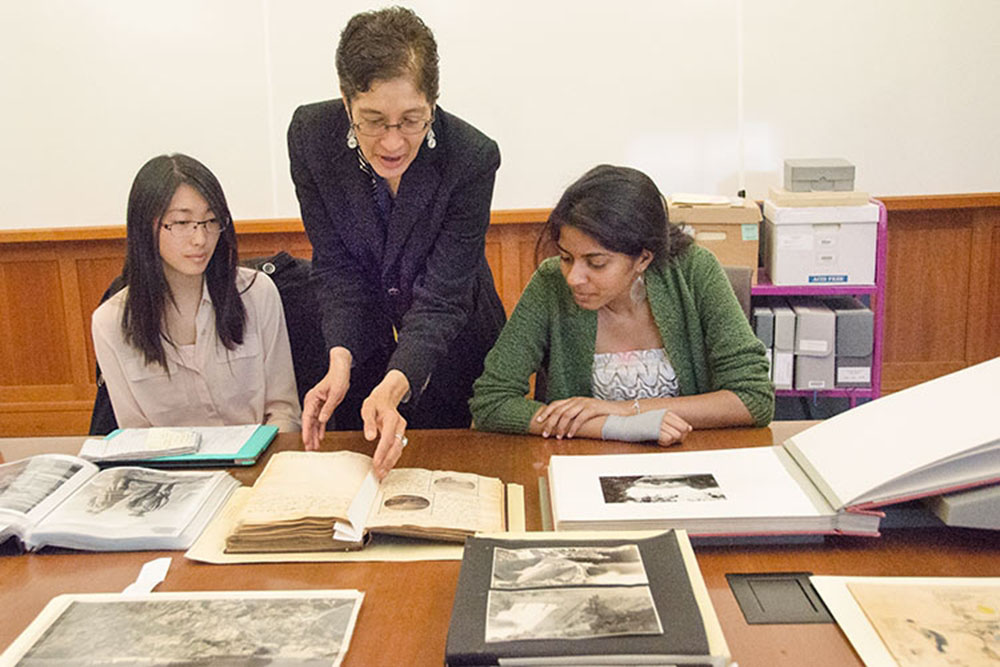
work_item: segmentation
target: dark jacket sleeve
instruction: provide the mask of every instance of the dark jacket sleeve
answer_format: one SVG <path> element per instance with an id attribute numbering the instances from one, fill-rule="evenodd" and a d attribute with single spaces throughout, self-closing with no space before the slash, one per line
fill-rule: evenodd
<path id="1" fill-rule="evenodd" d="M 317 185 L 317 178 L 330 177 L 330 174 L 316 174 L 316 169 L 325 166 L 321 151 L 309 143 L 322 130 L 329 130 L 331 137 L 334 132 L 333 123 L 327 123 L 319 105 L 308 105 L 297 109 L 290 124 L 287 135 L 291 174 L 300 207 L 303 223 L 313 248 L 313 278 L 317 282 L 316 297 L 322 317 L 322 326 L 327 349 L 341 345 L 350 350 L 356 363 L 364 363 L 391 329 L 387 322 L 380 322 L 370 306 L 378 301 L 378 274 L 366 269 L 346 247 L 336 224 L 341 212 L 329 211 Z M 333 158 L 324 161 L 329 166 Z M 346 198 L 342 203 L 347 206 Z"/>
<path id="2" fill-rule="evenodd" d="M 497 144 L 476 132 L 478 145 L 473 152 L 467 145 L 449 153 L 445 183 L 449 183 L 451 174 L 462 174 L 446 192 L 441 192 L 434 207 L 442 211 L 440 230 L 427 257 L 424 271 L 414 279 L 412 303 L 404 315 L 398 334 L 398 344 L 388 366 L 400 370 L 409 380 L 413 397 L 417 397 L 426 385 L 437 363 L 463 363 L 460 359 L 443 359 L 453 340 L 469 323 L 470 315 L 477 310 L 484 311 L 492 305 L 475 301 L 495 293 L 485 260 L 485 238 L 490 219 L 490 209 L 496 171 L 501 163 Z M 490 283 L 481 291 L 483 281 Z"/>

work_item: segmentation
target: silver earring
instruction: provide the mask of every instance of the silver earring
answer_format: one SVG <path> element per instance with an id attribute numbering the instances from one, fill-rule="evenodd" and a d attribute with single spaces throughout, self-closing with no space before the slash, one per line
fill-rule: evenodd
<path id="1" fill-rule="evenodd" d="M 427 146 L 429 149 L 433 149 L 437 146 L 436 137 L 433 128 L 434 127 L 430 127 L 427 134 L 426 139 Z"/>
<path id="2" fill-rule="evenodd" d="M 348 148 L 354 149 L 358 147 L 358 142 L 354 127 L 352 125 L 347 132 L 347 137 L 346 141 Z"/>
<path id="3" fill-rule="evenodd" d="M 644 281 L 644 276 L 640 273 L 633 282 L 630 289 L 630 298 L 635 305 L 641 304 L 647 298 L 647 293 Z"/>

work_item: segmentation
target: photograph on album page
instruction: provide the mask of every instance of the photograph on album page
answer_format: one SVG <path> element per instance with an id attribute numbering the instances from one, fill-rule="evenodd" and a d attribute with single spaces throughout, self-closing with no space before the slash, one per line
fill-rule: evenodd
<path id="1" fill-rule="evenodd" d="M 139 664 L 150 667 L 205 664 L 340 665 L 348 648 L 364 593 L 353 590 L 288 591 L 155 593 L 125 597 L 115 594 L 65 595 L 54 598 L 0 658 L 0 665 L 81 667 L 116 664 Z"/>
<path id="2" fill-rule="evenodd" d="M 660 635 L 663 631 L 650 590 L 648 586 L 609 586 L 605 587 L 560 587 L 513 590 L 489 590 L 485 639 L 486 643 L 540 639 L 584 639 L 624 635 Z"/>
<path id="3" fill-rule="evenodd" d="M 136 467 L 111 468 L 102 471 L 95 465 L 77 457 L 47 453 L 0 465 L 0 526 L 0 541 L 16 536 L 28 550 L 48 545 L 82 549 L 121 550 L 188 547 L 239 483 L 225 471 L 165 471 Z"/>
<path id="4" fill-rule="evenodd" d="M 644 585 L 649 583 L 638 546 L 631 544 L 616 546 L 600 546 L 530 547 L 515 549 L 498 547 L 494 549 L 491 588 L 502 589 L 537 588 L 570 585 Z"/>

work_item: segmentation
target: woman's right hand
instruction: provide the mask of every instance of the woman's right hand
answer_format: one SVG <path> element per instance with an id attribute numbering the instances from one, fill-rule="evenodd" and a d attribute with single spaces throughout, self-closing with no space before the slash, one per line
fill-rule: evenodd
<path id="1" fill-rule="evenodd" d="M 659 435 L 657 441 L 659 446 L 664 447 L 682 442 L 687 435 L 693 430 L 692 426 L 680 416 L 668 409 L 663 416 L 660 426 Z"/>
<path id="2" fill-rule="evenodd" d="M 302 418 L 302 438 L 305 451 L 314 451 L 318 450 L 324 434 L 326 425 L 336 408 L 344 398 L 350 385 L 350 374 L 352 358 L 351 353 L 344 347 L 335 347 L 330 350 L 330 362 L 328 373 L 311 389 L 307 393 L 304 400 Z"/>

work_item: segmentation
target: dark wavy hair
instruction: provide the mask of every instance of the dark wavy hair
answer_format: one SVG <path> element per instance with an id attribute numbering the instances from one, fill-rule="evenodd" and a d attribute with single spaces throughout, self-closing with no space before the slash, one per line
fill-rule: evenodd
<path id="1" fill-rule="evenodd" d="M 128 288 L 121 323 L 125 340 L 142 352 L 147 364 L 157 363 L 167 370 L 163 341 L 173 344 L 165 332 L 164 317 L 167 304 L 174 299 L 165 277 L 159 251 L 160 221 L 178 187 L 184 182 L 204 196 L 213 214 L 225 225 L 205 271 L 205 281 L 212 300 L 219 339 L 227 349 L 232 350 L 243 342 L 246 311 L 236 283 L 238 257 L 236 238 L 229 209 L 220 183 L 211 171 L 198 160 L 182 154 L 153 157 L 141 167 L 133 182 L 129 196 L 127 212 L 127 249 L 123 277 Z"/>
<path id="2" fill-rule="evenodd" d="M 439 62 L 436 42 L 431 31 L 412 10 L 400 6 L 361 13 L 353 16 L 341 33 L 336 55 L 336 66 L 342 93 L 349 103 L 359 93 L 368 92 L 374 80 L 388 80 L 405 75 L 413 76 L 416 88 L 424 94 L 431 105 L 435 105 L 439 92 Z"/>
<path id="3" fill-rule="evenodd" d="M 548 254 L 548 250 L 558 241 L 562 226 L 567 225 L 586 233 L 607 249 L 636 258 L 646 249 L 652 252 L 655 263 L 662 264 L 678 256 L 692 243 L 692 239 L 677 226 L 668 222 L 664 198 L 652 180 L 642 172 L 633 168 L 607 165 L 600 165 L 590 170 L 568 187 L 549 216 L 541 231 L 536 247 L 536 259 Z"/>

